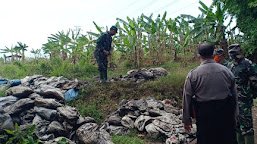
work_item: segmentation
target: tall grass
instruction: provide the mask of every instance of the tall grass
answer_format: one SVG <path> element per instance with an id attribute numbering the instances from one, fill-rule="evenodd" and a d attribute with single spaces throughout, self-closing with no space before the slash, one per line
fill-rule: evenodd
<path id="1" fill-rule="evenodd" d="M 0 64 L 0 76 L 5 77 L 3 78 L 13 79 L 24 78 L 25 76 L 32 75 L 36 75 L 53 76 L 63 76 L 71 79 L 76 78 L 84 80 L 87 80 L 98 74 L 97 69 L 98 68 L 94 65 L 88 64 L 83 61 L 81 61 L 77 64 L 73 64 L 68 61 L 63 61 L 58 58 L 54 58 L 56 59 L 48 60 L 42 60 L 27 62 L 21 62 L 17 61 L 13 63 L 7 64 Z"/>

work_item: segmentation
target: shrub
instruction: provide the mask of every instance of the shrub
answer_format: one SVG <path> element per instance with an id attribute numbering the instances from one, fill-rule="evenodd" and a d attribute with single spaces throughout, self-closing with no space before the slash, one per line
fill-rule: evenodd
<path id="1" fill-rule="evenodd" d="M 87 116 L 94 118 L 99 125 L 103 120 L 104 115 L 103 112 L 102 112 L 98 109 L 96 105 L 92 104 L 91 104 L 89 105 L 88 105 L 84 107 L 79 108 L 81 115 L 86 117 Z"/>
<path id="2" fill-rule="evenodd" d="M 18 124 L 16 122 L 15 127 L 15 129 L 13 130 L 9 130 L 5 129 L 5 132 L 8 134 L 0 135 L 0 142 L 2 142 L 8 144 L 38 144 L 40 142 L 38 138 L 37 139 L 34 133 L 35 131 L 35 125 L 32 125 L 28 128 L 22 131 L 19 128 Z"/>

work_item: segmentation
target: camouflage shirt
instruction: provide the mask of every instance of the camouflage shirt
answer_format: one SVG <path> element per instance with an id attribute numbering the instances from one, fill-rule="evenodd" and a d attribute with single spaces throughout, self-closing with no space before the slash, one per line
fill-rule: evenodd
<path id="1" fill-rule="evenodd" d="M 257 72 L 255 69 L 255 65 L 249 60 L 245 58 L 243 58 L 237 63 L 239 64 L 233 64 L 235 63 L 231 62 L 228 64 L 228 68 L 232 71 L 235 77 L 235 80 L 237 85 L 237 89 L 239 97 L 242 101 L 247 101 L 252 103 L 253 99 L 256 98 L 257 94 Z"/>
<path id="2" fill-rule="evenodd" d="M 257 94 L 257 74 L 255 69 L 255 65 L 249 60 L 245 58 L 243 58 L 236 64 L 235 65 L 232 61 L 228 64 L 228 68 L 232 71 L 235 77 L 235 81 L 237 85 L 238 99 L 239 113 L 237 127 L 237 131 L 241 133 L 243 135 L 249 134 L 253 134 L 254 133 L 253 128 L 252 111 L 251 109 L 253 105 L 253 99 L 256 98 Z"/>
<path id="3" fill-rule="evenodd" d="M 228 63 L 230 63 L 225 59 L 224 58 L 222 65 L 225 65 L 223 66 L 228 67 Z"/>
<path id="4" fill-rule="evenodd" d="M 98 38 L 96 43 L 97 43 L 94 54 L 95 54 L 96 58 L 99 58 L 106 57 L 108 56 L 104 54 L 103 50 L 105 50 L 109 52 L 111 51 L 112 38 L 110 34 L 108 33 L 110 32 L 104 32 L 106 33 L 102 33 L 102 35 Z"/>

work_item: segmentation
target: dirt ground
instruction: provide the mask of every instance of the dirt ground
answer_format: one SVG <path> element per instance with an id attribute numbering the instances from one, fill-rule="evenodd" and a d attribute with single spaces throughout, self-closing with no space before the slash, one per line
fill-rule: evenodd
<path id="1" fill-rule="evenodd" d="M 252 112 L 253 116 L 253 120 L 255 135 L 255 144 L 257 144 L 257 105 L 255 106 L 254 106 L 252 110 L 254 110 Z"/>

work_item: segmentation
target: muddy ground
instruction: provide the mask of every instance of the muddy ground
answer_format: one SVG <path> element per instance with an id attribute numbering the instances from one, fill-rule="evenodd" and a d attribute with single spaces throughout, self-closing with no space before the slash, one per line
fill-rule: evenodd
<path id="1" fill-rule="evenodd" d="M 257 106 L 256 104 L 253 108 L 253 113 L 252 111 L 253 115 L 253 120 L 255 135 L 255 144 L 257 144 Z"/>

